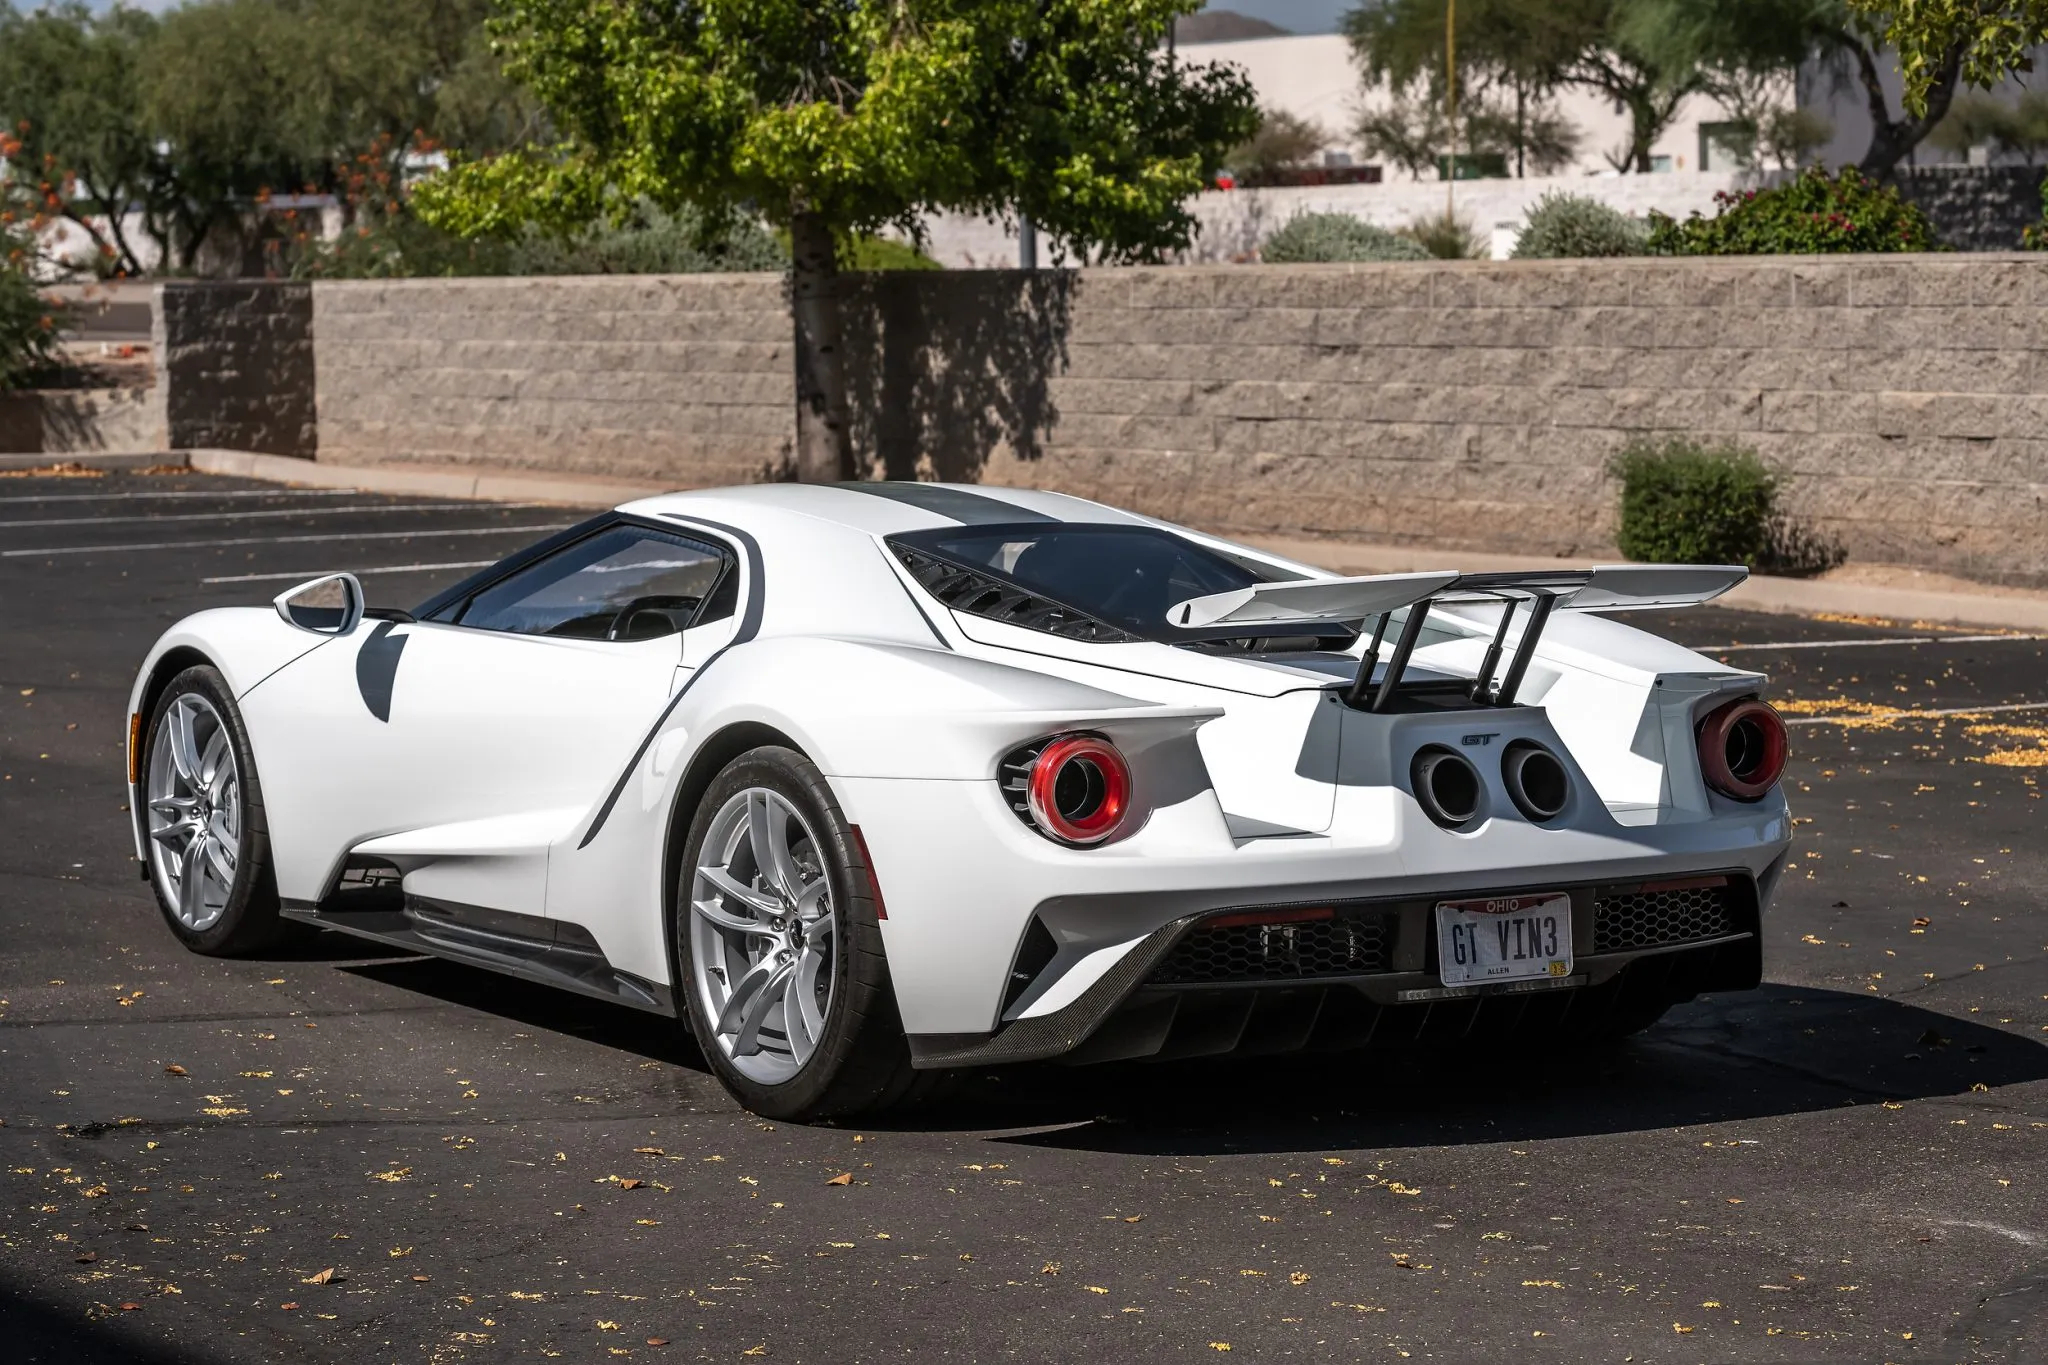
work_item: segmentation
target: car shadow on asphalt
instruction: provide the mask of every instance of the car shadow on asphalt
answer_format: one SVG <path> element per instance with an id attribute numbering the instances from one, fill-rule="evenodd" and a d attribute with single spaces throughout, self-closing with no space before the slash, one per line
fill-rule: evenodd
<path id="1" fill-rule="evenodd" d="M 103 1305 L 96 1311 L 84 1311 L 80 1305 L 53 1302 L 45 1286 L 0 1276 L 0 1339 L 6 1340 L 6 1358 L 20 1365 L 195 1365 L 211 1357 L 161 1339 L 143 1328 L 105 1315 Z"/>
<path id="2" fill-rule="evenodd" d="M 399 954 L 387 960 L 349 962 L 339 968 L 349 974 L 441 1000 L 452 1005 L 492 1014 L 528 1027 L 576 1037 L 648 1060 L 664 1062 L 708 1075 L 708 1068 L 684 1025 L 673 1018 L 435 958 Z"/>
<path id="3" fill-rule="evenodd" d="M 1648 1033 L 1608 1047 L 1565 1047 L 1537 1037 L 1424 1051 L 1328 1053 L 1157 1064 L 1137 1063 L 1068 1067 L 1052 1063 L 962 1072 L 912 1108 L 858 1120 L 865 1129 L 973 1133 L 1004 1142 L 1139 1154 L 1186 1155 L 1487 1143 L 1640 1131 L 1968 1094 L 2048 1078 L 2048 1047 L 2023 1035 L 1883 997 L 1768 983 L 1759 990 L 1710 996 L 1676 1008 Z M 342 971 L 703 1074 L 708 1068 L 686 1029 L 675 1021 L 438 960 L 410 958 L 346 965 Z"/>
<path id="4" fill-rule="evenodd" d="M 977 1077 L 959 1091 L 938 1126 L 993 1130 L 1006 1142 L 1139 1154 L 1187 1155 L 1492 1143 L 1623 1133 L 1959 1095 L 2048 1078 L 2048 1048 L 2022 1035 L 1872 995 L 1769 984 L 1758 990 L 1709 997 L 1678 1007 L 1648 1033 L 1605 1047 L 1565 1048 L 1536 1037 L 1403 1054 L 1350 1053 L 1151 1066 L 1019 1069 L 1006 1076 Z"/>

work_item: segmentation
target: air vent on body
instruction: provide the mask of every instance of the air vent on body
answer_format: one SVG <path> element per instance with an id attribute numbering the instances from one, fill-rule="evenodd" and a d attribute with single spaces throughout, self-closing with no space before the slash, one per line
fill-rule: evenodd
<path id="1" fill-rule="evenodd" d="M 1135 642 L 1138 637 L 1066 606 L 1027 592 L 1004 580 L 898 544 L 891 548 L 917 581 L 939 601 L 954 610 L 1024 628 L 1076 640 L 1104 643 Z"/>

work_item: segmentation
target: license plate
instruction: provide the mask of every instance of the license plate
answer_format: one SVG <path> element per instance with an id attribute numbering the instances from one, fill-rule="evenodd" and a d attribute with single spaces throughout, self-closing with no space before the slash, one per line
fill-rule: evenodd
<path id="1" fill-rule="evenodd" d="M 1573 963 L 1569 895 L 1561 893 L 1539 893 L 1441 902 L 1436 906 L 1441 980 L 1448 985 L 1569 977 Z"/>

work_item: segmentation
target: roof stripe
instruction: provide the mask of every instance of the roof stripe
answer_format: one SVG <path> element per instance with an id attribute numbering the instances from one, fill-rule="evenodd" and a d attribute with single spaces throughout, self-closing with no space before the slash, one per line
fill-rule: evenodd
<path id="1" fill-rule="evenodd" d="M 885 498 L 969 525 L 985 525 L 1026 522 L 1056 522 L 1060 519 L 996 497 L 941 485 L 908 481 L 839 482 L 839 488 Z"/>

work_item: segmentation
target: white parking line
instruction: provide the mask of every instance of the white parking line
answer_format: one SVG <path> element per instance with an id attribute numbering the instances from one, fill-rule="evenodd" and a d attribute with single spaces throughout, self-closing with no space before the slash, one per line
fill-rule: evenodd
<path id="1" fill-rule="evenodd" d="M 1721 654 L 1739 652 L 1931 644 L 1946 644 L 2038 641 L 2048 637 L 2036 634 L 2002 634 L 1989 634 L 1841 639 L 1835 640 L 1740 643 L 1709 646 L 1688 646 L 1701 654 Z"/>
<path id="2" fill-rule="evenodd" d="M 1902 721 L 2048 710 L 2048 702 L 2037 702 L 1963 707 L 1949 709 L 1884 711 L 1818 716 L 1786 717 L 1783 722 L 1788 726 L 1805 725 L 1854 725 L 1887 724 Z"/>
<path id="3" fill-rule="evenodd" d="M 549 533 L 564 529 L 570 522 L 540 525 L 444 530 L 428 529 L 382 532 L 364 532 L 273 537 L 260 537 L 25 549 L 0 550 L 0 558 L 88 554 L 106 554 L 143 551 L 208 549 L 225 547 L 400 539 L 438 538 L 529 533 Z"/>
<path id="4" fill-rule="evenodd" d="M 135 491 L 71 494 L 38 494 L 0 497 L 0 504 L 96 501 L 216 498 L 272 498 L 298 496 L 325 497 L 355 495 L 363 491 L 351 488 L 321 488 L 281 487 L 264 489 Z"/>
<path id="5" fill-rule="evenodd" d="M 35 519 L 0 521 L 0 528 L 45 527 L 236 520 L 372 512 L 380 513 L 453 510 L 490 510 L 505 509 L 528 510 L 553 504 L 530 502 L 512 503 L 438 502 L 423 504 L 360 504 L 356 505 L 261 509 L 253 511 Z"/>
<path id="6" fill-rule="evenodd" d="M 481 568 L 499 562 L 495 560 L 443 563 L 420 563 L 345 570 L 359 577 L 368 575 Z M 307 580 L 339 570 L 325 569 L 288 572 L 206 577 L 199 580 L 202 585 L 211 585 L 266 581 Z"/>

